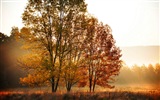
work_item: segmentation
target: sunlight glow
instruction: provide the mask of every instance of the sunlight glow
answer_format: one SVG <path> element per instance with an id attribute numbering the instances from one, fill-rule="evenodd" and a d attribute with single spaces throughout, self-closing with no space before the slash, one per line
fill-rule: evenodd
<path id="1" fill-rule="evenodd" d="M 1 32 L 8 35 L 9 37 L 11 29 L 14 25 L 15 26 L 21 28 L 23 27 L 22 20 L 22 18 L 21 17 L 27 2 L 27 0 L 0 0 L 1 7 L 1 11 L 0 13 L 1 17 L 0 32 Z"/>
<path id="2" fill-rule="evenodd" d="M 159 1 L 157 0 L 86 0 L 86 1 L 88 5 L 88 12 L 92 14 L 98 18 L 101 21 L 111 26 L 115 40 L 116 40 L 118 45 L 121 46 L 132 46 L 143 45 L 141 46 L 150 45 L 160 45 L 159 42 L 159 37 L 160 39 L 159 32 Z"/>
<path id="3" fill-rule="evenodd" d="M 157 0 L 85 0 L 88 5 L 88 12 L 95 16 L 96 17 L 101 21 L 106 24 L 110 25 L 112 29 L 114 37 L 117 42 L 115 43 L 119 46 L 131 46 L 144 45 L 142 46 L 149 45 L 160 45 L 159 40 L 160 36 L 159 35 L 159 6 L 160 2 Z M 21 18 L 22 14 L 27 2 L 27 0 L 1 0 L 1 18 L 0 31 L 8 35 L 10 35 L 11 27 L 16 26 L 20 28 L 23 27 L 22 20 Z"/>

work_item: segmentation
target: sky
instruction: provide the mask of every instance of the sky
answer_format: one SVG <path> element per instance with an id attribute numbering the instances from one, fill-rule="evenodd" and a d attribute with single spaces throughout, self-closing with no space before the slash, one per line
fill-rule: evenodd
<path id="1" fill-rule="evenodd" d="M 156 45 L 160 45 L 159 24 L 160 23 L 159 19 L 159 15 L 160 13 L 159 8 L 160 0 L 85 0 L 88 5 L 88 12 L 95 16 L 96 17 L 105 24 L 108 24 L 112 29 L 112 33 L 115 39 L 118 46 L 139 46 Z M 16 26 L 20 28 L 23 27 L 22 21 L 21 17 L 27 2 L 27 0 L 0 0 L 0 32 L 4 33 L 5 34 L 10 35 L 11 27 Z"/>

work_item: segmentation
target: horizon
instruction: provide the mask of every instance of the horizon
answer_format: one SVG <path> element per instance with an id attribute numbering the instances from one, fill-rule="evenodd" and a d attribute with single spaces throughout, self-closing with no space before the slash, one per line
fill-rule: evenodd
<path id="1" fill-rule="evenodd" d="M 123 47 L 119 48 L 122 50 L 122 55 L 121 59 L 125 62 L 127 66 L 131 67 L 135 65 L 139 65 L 139 66 L 152 64 L 153 65 L 157 64 L 155 63 L 160 63 L 160 46 L 132 46 L 128 47 Z"/>

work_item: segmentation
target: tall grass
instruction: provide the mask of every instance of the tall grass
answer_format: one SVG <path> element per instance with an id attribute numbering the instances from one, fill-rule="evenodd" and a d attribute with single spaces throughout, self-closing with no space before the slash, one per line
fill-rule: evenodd
<path id="1" fill-rule="evenodd" d="M 0 100 L 160 100 L 160 90 L 158 89 L 149 89 L 151 90 L 144 88 L 133 88 L 129 87 L 123 88 L 116 88 L 112 90 L 100 88 L 95 92 L 89 93 L 91 92 L 87 92 L 87 88 L 85 89 L 81 89 L 77 87 L 73 88 L 73 91 L 69 92 L 64 91 L 64 88 L 58 89 L 60 90 L 55 93 L 51 93 L 50 90 L 50 88 L 43 87 L 41 88 L 25 88 L 13 89 L 9 89 L 4 91 L 0 91 Z"/>

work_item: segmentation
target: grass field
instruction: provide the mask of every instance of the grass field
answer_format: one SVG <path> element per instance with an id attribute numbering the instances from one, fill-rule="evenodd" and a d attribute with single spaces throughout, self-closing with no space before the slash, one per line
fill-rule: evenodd
<path id="1" fill-rule="evenodd" d="M 66 92 L 59 89 L 59 91 L 55 93 L 51 93 L 50 90 L 51 92 L 50 88 L 42 87 L 44 88 L 26 88 L 12 89 L 8 89 L 0 92 L 0 100 L 160 100 L 160 89 L 158 88 L 151 89 L 147 88 L 135 87 L 120 87 L 120 86 L 116 88 L 111 90 L 107 89 L 102 89 L 99 88 L 96 92 L 92 93 L 91 93 L 84 89 L 76 88 L 76 87 L 69 93 Z"/>

